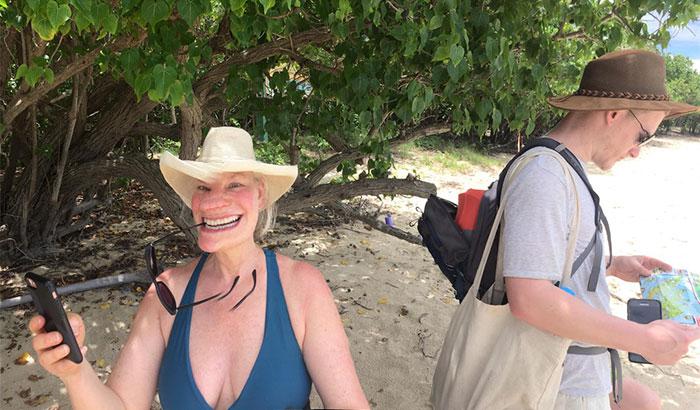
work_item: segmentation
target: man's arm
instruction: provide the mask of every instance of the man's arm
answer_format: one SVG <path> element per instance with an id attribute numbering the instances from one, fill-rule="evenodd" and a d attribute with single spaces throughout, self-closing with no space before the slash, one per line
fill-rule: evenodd
<path id="1" fill-rule="evenodd" d="M 643 325 L 615 317 L 592 307 L 556 287 L 547 280 L 508 277 L 506 281 L 506 288 L 512 314 L 519 319 L 539 329 L 570 339 L 594 345 L 603 346 L 640 353 L 651 362 L 657 364 L 674 364 L 686 354 L 690 343 L 700 338 L 700 326 L 683 326 L 672 321 L 662 320 Z"/>

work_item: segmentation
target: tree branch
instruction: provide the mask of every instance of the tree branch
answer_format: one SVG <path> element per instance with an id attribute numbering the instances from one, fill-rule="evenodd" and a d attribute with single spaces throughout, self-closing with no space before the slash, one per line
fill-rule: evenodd
<path id="1" fill-rule="evenodd" d="M 139 136 L 154 136 L 163 137 L 175 141 L 180 141 L 180 127 L 176 124 L 164 124 L 148 122 L 138 122 L 128 131 L 128 136 L 132 137 Z"/>
<path id="2" fill-rule="evenodd" d="M 323 184 L 310 189 L 296 191 L 284 197 L 279 203 L 278 210 L 281 214 L 297 212 L 307 209 L 322 203 L 333 203 L 343 199 L 348 199 L 362 195 L 408 195 L 426 198 L 431 194 L 436 193 L 436 188 L 434 184 L 428 182 L 412 179 L 366 179 L 340 184 Z"/>
<path id="3" fill-rule="evenodd" d="M 194 87 L 195 94 L 199 96 L 201 101 L 207 101 L 206 95 L 211 88 L 217 83 L 225 78 L 228 74 L 229 70 L 232 65 L 243 65 L 252 64 L 273 56 L 285 53 L 288 49 L 308 44 L 322 44 L 330 41 L 333 37 L 329 29 L 325 27 L 321 27 L 294 34 L 288 38 L 273 41 L 265 43 L 251 49 L 242 51 L 231 56 L 224 61 L 213 68 L 198 81 Z"/>
<path id="4" fill-rule="evenodd" d="M 342 161 L 353 160 L 367 156 L 358 149 L 354 149 L 351 151 L 346 151 L 338 153 L 321 162 L 305 179 L 299 188 L 304 189 L 314 186 L 329 172 L 337 167 Z M 393 148 L 416 139 L 431 135 L 436 135 L 449 132 L 451 128 L 449 124 L 435 124 L 433 125 L 421 126 L 392 139 L 389 142 L 389 148 Z"/>
<path id="5" fill-rule="evenodd" d="M 296 52 L 292 50 L 285 50 L 283 53 L 301 65 L 305 67 L 332 74 L 338 77 L 342 72 L 342 67 L 330 67 L 314 61 L 307 58 Z"/>
<path id="6" fill-rule="evenodd" d="M 3 113 L 3 117 L 2 121 L 6 128 L 4 132 L 0 135 L 0 145 L 9 133 L 12 124 L 15 118 L 22 112 L 30 106 L 34 104 L 49 92 L 65 82 L 77 73 L 82 71 L 93 64 L 104 48 L 99 47 L 84 55 L 65 67 L 65 69 L 56 75 L 52 83 L 43 82 L 33 88 L 28 92 L 16 95 L 8 105 L 7 110 Z M 110 51 L 115 51 L 134 46 L 141 43 L 146 37 L 147 32 L 143 31 L 138 38 L 124 38 L 116 42 L 109 47 Z"/>
<path id="7" fill-rule="evenodd" d="M 340 202 L 328 204 L 329 207 L 347 216 L 352 219 L 357 219 L 382 232 L 391 235 L 408 242 L 421 245 L 422 241 L 418 236 L 398 228 L 390 226 L 376 219 L 376 217 L 363 213 L 351 206 Z"/>
<path id="8" fill-rule="evenodd" d="M 578 38 L 588 38 L 589 36 L 583 28 L 572 32 L 566 33 L 563 32 L 564 24 L 563 22 L 559 27 L 558 32 L 553 36 L 553 40 L 566 40 Z M 613 7 L 612 11 L 601 19 L 601 21 L 597 23 L 598 25 L 603 24 L 616 17 L 620 18 L 619 17 L 617 8 Z M 625 23 L 624 21 L 621 22 Z"/>

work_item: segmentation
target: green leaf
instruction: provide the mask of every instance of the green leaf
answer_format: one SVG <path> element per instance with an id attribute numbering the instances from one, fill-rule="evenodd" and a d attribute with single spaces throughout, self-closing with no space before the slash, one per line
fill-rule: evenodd
<path id="1" fill-rule="evenodd" d="M 528 135 L 528 136 L 534 131 L 535 125 L 535 121 L 531 120 L 529 121 L 525 131 L 526 135 Z"/>
<path id="2" fill-rule="evenodd" d="M 40 79 L 44 73 L 44 69 L 37 65 L 31 65 L 27 71 L 25 77 L 24 75 L 25 80 L 30 87 L 32 87 L 37 84 Z"/>
<path id="3" fill-rule="evenodd" d="M 32 11 L 36 12 L 39 10 L 40 10 L 42 4 L 42 0 L 27 0 L 26 2 L 29 7 Z"/>
<path id="4" fill-rule="evenodd" d="M 140 14 L 144 21 L 153 26 L 160 21 L 166 19 L 170 14 L 170 6 L 166 1 L 162 0 L 145 0 L 142 5 L 140 10 Z"/>
<path id="5" fill-rule="evenodd" d="M 54 28 L 46 15 L 42 13 L 35 15 L 32 19 L 31 25 L 33 30 L 38 33 L 42 40 L 47 41 L 52 40 L 57 32 L 58 27 Z"/>
<path id="6" fill-rule="evenodd" d="M 77 11 L 74 15 L 75 23 L 78 30 L 78 32 L 82 32 L 90 26 L 91 22 L 89 18 L 85 16 L 82 12 Z"/>
<path id="7" fill-rule="evenodd" d="M 352 14 L 352 8 L 349 0 L 339 0 L 338 10 L 336 12 L 336 16 L 338 20 L 345 21 L 348 16 Z"/>
<path id="8" fill-rule="evenodd" d="M 28 68 L 26 64 L 21 64 L 18 68 L 15 77 L 15 79 L 19 80 L 20 79 L 26 75 Z"/>
<path id="9" fill-rule="evenodd" d="M 498 109 L 494 107 L 492 114 L 492 125 L 494 129 L 500 127 L 502 120 L 502 113 Z"/>
<path id="10" fill-rule="evenodd" d="M 50 23 L 54 26 L 58 26 L 59 24 L 58 23 L 54 23 L 54 21 L 57 21 L 58 17 L 58 4 L 53 0 L 48 0 L 45 5 L 45 11 Z"/>
<path id="11" fill-rule="evenodd" d="M 54 73 L 49 67 L 43 69 L 43 74 L 47 83 L 53 83 L 54 79 Z"/>
<path id="12" fill-rule="evenodd" d="M 493 38 L 492 37 L 488 37 L 486 41 L 486 55 L 487 59 L 491 60 L 495 60 L 499 52 L 498 48 L 499 46 L 498 42 Z"/>
<path id="13" fill-rule="evenodd" d="M 126 71 L 133 71 L 137 68 L 140 58 L 140 53 L 138 49 L 132 48 L 126 50 L 122 52 L 119 58 L 120 64 L 121 62 L 122 68 Z"/>
<path id="14" fill-rule="evenodd" d="M 461 62 L 464 56 L 465 52 L 464 48 L 461 46 L 457 44 L 453 44 L 450 49 L 450 59 L 453 65 L 456 66 Z"/>
<path id="15" fill-rule="evenodd" d="M 430 106 L 434 98 L 434 93 L 432 88 L 431 87 L 427 87 L 426 86 L 425 91 L 424 99 L 426 107 Z"/>
<path id="16" fill-rule="evenodd" d="M 412 80 L 409 84 L 406 90 L 407 95 L 408 99 L 413 100 L 418 94 L 420 90 L 420 85 L 416 80 Z"/>
<path id="17" fill-rule="evenodd" d="M 181 105 L 185 100 L 184 90 L 182 84 L 179 80 L 175 80 L 170 86 L 169 89 L 170 101 L 172 105 L 177 106 Z"/>
<path id="18" fill-rule="evenodd" d="M 7 8 L 7 4 L 5 0 L 0 0 L 0 9 L 5 9 Z M 0 122 L 0 127 L 2 127 L 2 125 Z M 2 132 L 2 129 L 0 129 L 0 132 Z"/>
<path id="19" fill-rule="evenodd" d="M 152 80 L 150 73 L 142 73 L 137 76 L 134 87 L 135 93 L 139 101 L 143 94 L 151 88 Z"/>
<path id="20" fill-rule="evenodd" d="M 433 57 L 432 61 L 443 61 L 447 60 L 450 56 L 450 46 L 445 45 L 443 46 L 438 47 Z"/>
<path id="21" fill-rule="evenodd" d="M 76 10 L 80 12 L 88 15 L 92 14 L 92 12 L 93 0 L 69 0 L 69 2 Z"/>
<path id="22" fill-rule="evenodd" d="M 173 67 L 162 65 L 164 64 L 158 64 L 152 69 L 153 86 L 149 91 L 149 97 L 155 101 L 159 101 L 167 97 L 167 94 L 171 83 L 175 81 L 177 77 L 177 72 Z"/>
<path id="23" fill-rule="evenodd" d="M 259 2 L 263 7 L 263 13 L 265 14 L 275 5 L 276 1 L 277 0 L 258 0 Z"/>
<path id="24" fill-rule="evenodd" d="M 416 96 L 413 100 L 411 109 L 414 115 L 422 113 L 425 109 L 426 107 L 424 98 L 421 96 Z"/>
<path id="25" fill-rule="evenodd" d="M 50 22 L 53 27 L 58 28 L 70 18 L 71 14 L 70 7 L 66 4 L 61 4 L 60 6 L 53 0 L 48 1 L 46 7 L 47 15 Z"/>
<path id="26" fill-rule="evenodd" d="M 198 0 L 178 0 L 177 4 L 177 8 L 181 17 L 184 19 L 191 28 L 193 26 L 195 21 L 200 14 L 204 11 Z"/>
<path id="27" fill-rule="evenodd" d="M 428 26 L 430 30 L 434 30 L 441 27 L 443 22 L 444 17 L 440 14 L 436 14 L 431 18 L 429 22 L 429 26 Z"/>
<path id="28" fill-rule="evenodd" d="M 115 14 L 110 13 L 106 18 L 103 24 L 104 31 L 110 34 L 116 34 L 118 25 L 118 18 Z"/>
<path id="29" fill-rule="evenodd" d="M 244 14 L 245 10 L 246 0 L 229 0 L 229 4 L 231 11 L 233 11 L 236 16 L 240 17 Z"/>
<path id="30" fill-rule="evenodd" d="M 493 106 L 492 105 L 491 101 L 488 99 L 484 98 L 477 103 L 476 110 L 479 117 L 482 121 L 486 119 L 487 115 L 491 112 Z"/>

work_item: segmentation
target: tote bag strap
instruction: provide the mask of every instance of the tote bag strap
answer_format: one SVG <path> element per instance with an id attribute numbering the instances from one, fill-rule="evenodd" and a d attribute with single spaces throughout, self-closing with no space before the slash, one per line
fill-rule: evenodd
<path id="1" fill-rule="evenodd" d="M 472 286 L 471 290 L 479 287 L 492 246 L 501 223 L 506 201 L 509 196 L 508 188 L 513 178 L 521 172 L 525 165 L 537 157 L 543 155 L 551 157 L 557 160 L 565 171 L 567 187 L 573 187 L 575 208 L 572 218 L 570 232 L 566 250 L 564 267 L 561 284 L 565 287 L 570 287 L 572 267 L 574 262 L 574 256 L 580 221 L 580 203 L 578 191 L 575 187 L 575 181 L 569 165 L 558 153 L 546 148 L 533 148 L 521 156 L 511 167 L 504 180 L 503 187 L 503 196 L 495 217 L 494 223 L 487 239 L 486 245 L 476 273 L 474 282 L 478 286 Z M 490 304 L 501 304 L 505 294 L 505 285 L 502 267 L 502 245 L 499 250 L 495 281 L 492 289 L 483 296 L 482 300 L 486 301 L 490 300 Z M 476 292 L 473 297 L 477 297 Z"/>

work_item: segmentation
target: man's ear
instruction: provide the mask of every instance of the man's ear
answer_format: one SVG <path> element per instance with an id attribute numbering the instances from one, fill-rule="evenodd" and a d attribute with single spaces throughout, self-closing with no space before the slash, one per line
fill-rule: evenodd
<path id="1" fill-rule="evenodd" d="M 624 111 L 620 111 L 616 110 L 617 111 L 606 111 L 605 114 L 605 121 L 607 125 L 609 125 L 616 121 L 624 116 Z"/>

